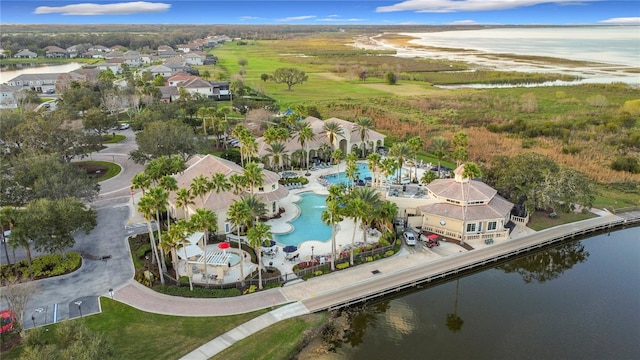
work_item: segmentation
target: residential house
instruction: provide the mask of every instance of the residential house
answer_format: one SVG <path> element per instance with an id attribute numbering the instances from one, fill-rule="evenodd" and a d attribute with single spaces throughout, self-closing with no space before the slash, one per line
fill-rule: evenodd
<path id="1" fill-rule="evenodd" d="M 174 57 L 177 54 L 175 50 L 169 46 L 166 45 L 162 45 L 158 47 L 157 52 L 159 57 L 164 58 Z"/>
<path id="2" fill-rule="evenodd" d="M 191 94 L 200 94 L 210 98 L 213 97 L 212 87 L 211 83 L 208 82 L 197 77 L 193 78 L 195 79 L 190 79 L 179 83 L 177 86 L 179 88 L 183 88 Z"/>
<path id="3" fill-rule="evenodd" d="M 107 47 L 99 45 L 95 45 L 90 47 L 86 50 L 89 52 L 97 52 L 106 53 L 111 52 L 111 49 Z"/>
<path id="4" fill-rule="evenodd" d="M 55 91 L 57 81 L 61 74 L 59 73 L 47 73 L 43 74 L 22 74 L 8 81 L 6 85 L 20 87 L 23 89 L 31 89 L 37 92 L 44 93 L 50 91 Z"/>
<path id="5" fill-rule="evenodd" d="M 14 58 L 37 58 L 37 53 L 31 51 L 27 49 L 23 49 L 14 55 Z"/>
<path id="6" fill-rule="evenodd" d="M 155 65 L 147 68 L 143 71 L 150 72 L 153 77 L 160 75 L 166 78 L 170 76 L 174 73 L 171 68 L 168 67 L 163 65 Z"/>
<path id="7" fill-rule="evenodd" d="M 45 57 L 50 58 L 68 58 L 69 54 L 67 50 L 56 46 L 48 46 L 43 49 L 45 52 Z"/>
<path id="8" fill-rule="evenodd" d="M 185 61 L 185 59 L 180 56 L 174 56 L 176 57 L 169 58 L 164 61 L 162 65 L 163 65 L 171 69 L 173 75 L 174 74 L 183 71 L 187 71 L 189 67 L 188 66 Z"/>
<path id="9" fill-rule="evenodd" d="M 103 71 L 110 70 L 114 74 L 119 74 L 123 72 L 122 66 L 125 62 L 126 61 L 122 58 L 111 58 L 113 59 L 108 59 L 101 63 L 97 65 L 98 70 Z"/>
<path id="10" fill-rule="evenodd" d="M 185 58 L 185 63 L 189 65 L 203 65 L 205 60 L 206 56 L 198 54 L 199 53 L 194 52 L 190 52 L 183 55 L 184 60 Z"/>
<path id="11" fill-rule="evenodd" d="M 172 102 L 176 100 L 180 97 L 178 88 L 175 86 L 160 86 L 156 88 L 158 88 L 160 92 L 161 96 L 160 97 L 160 101 L 168 103 Z"/>
<path id="12" fill-rule="evenodd" d="M 318 156 L 318 150 L 323 143 L 329 143 L 329 140 L 324 129 L 324 124 L 330 122 L 336 122 L 342 127 L 344 135 L 337 137 L 331 145 L 335 149 L 341 149 L 345 155 L 355 151 L 359 153 L 361 151 L 362 141 L 358 132 L 354 131 L 356 125 L 351 122 L 336 118 L 331 118 L 324 121 L 314 117 L 308 117 L 302 120 L 310 125 L 312 130 L 315 135 L 315 139 L 305 144 L 305 151 L 308 144 L 309 152 L 309 159 Z M 372 151 L 379 146 L 383 146 L 386 136 L 374 130 L 369 130 L 365 139 L 366 148 Z M 292 137 L 284 144 L 289 155 L 293 154 L 296 150 L 300 150 L 301 146 L 297 139 Z M 261 158 L 268 155 L 269 145 L 264 142 L 264 137 L 257 138 L 258 148 L 258 157 Z"/>
<path id="13" fill-rule="evenodd" d="M 56 82 L 55 87 L 57 92 L 63 92 L 67 90 L 73 81 L 80 82 L 94 82 L 98 78 L 100 71 L 97 67 L 87 67 L 79 69 L 66 73 L 60 74 Z"/>
<path id="14" fill-rule="evenodd" d="M 17 103 L 14 94 L 18 91 L 22 90 L 22 86 L 12 86 L 4 84 L 0 84 L 0 109 L 6 109 L 17 108 Z"/>
<path id="15" fill-rule="evenodd" d="M 218 193 L 211 191 L 202 198 L 197 196 L 193 199 L 194 203 L 189 205 L 185 208 L 177 207 L 175 201 L 176 197 L 173 191 L 169 197 L 169 206 L 172 216 L 177 219 L 188 218 L 199 208 L 209 209 L 217 214 L 219 232 L 230 233 L 232 229 L 232 225 L 227 218 L 227 212 L 231 204 L 241 197 L 230 191 Z M 243 175 L 243 168 L 235 163 L 212 155 L 196 155 L 187 162 L 187 169 L 183 172 L 174 176 L 178 184 L 178 188 L 189 188 L 196 177 L 203 175 L 208 178 L 217 173 L 221 173 L 228 177 L 233 174 Z M 289 191 L 278 183 L 280 175 L 268 170 L 263 170 L 264 180 L 264 185 L 254 190 L 254 194 L 265 204 L 267 217 L 272 217 L 278 214 L 280 209 L 279 202 L 288 195 Z M 249 195 L 251 190 L 247 188 L 239 195 Z"/>
<path id="16" fill-rule="evenodd" d="M 422 230 L 466 242 L 476 240 L 485 241 L 508 238 L 509 232 L 507 225 L 510 221 L 511 211 L 514 205 L 510 202 L 498 195 L 496 190 L 480 181 L 462 177 L 464 169 L 462 164 L 454 171 L 455 177 L 451 179 L 437 179 L 426 186 L 429 204 L 418 206 L 416 214 L 421 221 Z"/>
<path id="17" fill-rule="evenodd" d="M 215 82 L 211 82 L 210 80 L 210 82 L 212 86 L 212 97 L 218 100 L 229 100 L 231 95 L 229 86 L 229 82 L 223 81 Z"/>
<path id="18" fill-rule="evenodd" d="M 111 51 L 109 52 L 104 54 L 104 58 L 107 59 L 122 58 L 124 55 L 124 53 L 120 51 Z"/>
<path id="19" fill-rule="evenodd" d="M 179 72 L 167 78 L 167 84 L 170 86 L 177 86 L 182 82 L 189 81 L 187 80 L 197 79 L 198 77 L 194 75 L 191 75 L 185 72 Z"/>

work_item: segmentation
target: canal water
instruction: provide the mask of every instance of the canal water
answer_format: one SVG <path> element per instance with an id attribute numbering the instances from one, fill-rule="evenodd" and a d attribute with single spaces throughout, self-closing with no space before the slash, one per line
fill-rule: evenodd
<path id="1" fill-rule="evenodd" d="M 324 359 L 640 359 L 640 226 L 568 243 L 473 274 L 458 278 L 436 286 L 403 294 L 395 298 L 368 304 L 360 311 L 341 315 L 347 317 L 351 326 L 345 342 L 340 344 L 336 353 L 320 357 Z"/>

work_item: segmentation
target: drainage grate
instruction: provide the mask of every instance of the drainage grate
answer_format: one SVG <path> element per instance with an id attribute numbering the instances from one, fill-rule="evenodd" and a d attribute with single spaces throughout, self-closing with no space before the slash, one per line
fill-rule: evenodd
<path id="1" fill-rule="evenodd" d="M 380 274 L 380 271 L 378 270 L 373 270 L 372 273 L 372 274 L 376 275 L 374 274 Z"/>

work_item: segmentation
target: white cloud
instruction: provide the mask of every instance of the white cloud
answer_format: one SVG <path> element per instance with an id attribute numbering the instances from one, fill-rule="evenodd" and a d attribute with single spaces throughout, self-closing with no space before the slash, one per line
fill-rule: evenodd
<path id="1" fill-rule="evenodd" d="M 605 20 L 600 21 L 600 23 L 610 24 L 623 25 L 640 25 L 640 17 L 625 17 L 623 18 L 613 18 Z"/>
<path id="2" fill-rule="evenodd" d="M 316 18 L 316 16 L 312 16 L 311 15 L 307 16 L 302 16 L 288 17 L 280 19 L 277 20 L 280 22 L 284 22 L 297 21 L 309 19 Z"/>
<path id="3" fill-rule="evenodd" d="M 409 11 L 419 12 L 440 13 L 478 11 L 483 11 L 502 10 L 536 5 L 540 4 L 551 3 L 562 5 L 583 4 L 587 2 L 599 0 L 406 0 L 390 6 L 382 6 L 377 8 L 375 12 L 386 12 Z"/>
<path id="4" fill-rule="evenodd" d="M 63 15 L 126 15 L 146 13 L 153 13 L 162 12 L 168 10 L 171 6 L 170 4 L 139 1 L 137 2 L 131 2 L 107 4 L 83 3 L 55 7 L 45 6 L 39 6 L 34 11 L 35 14 L 55 14 L 59 13 Z"/>
<path id="5" fill-rule="evenodd" d="M 473 25 L 480 24 L 476 21 L 472 20 L 457 20 L 459 21 L 454 21 L 449 23 L 449 25 Z"/>
<path id="6" fill-rule="evenodd" d="M 260 19 L 259 17 L 251 16 L 243 16 L 238 19 L 241 21 L 257 20 Z"/>

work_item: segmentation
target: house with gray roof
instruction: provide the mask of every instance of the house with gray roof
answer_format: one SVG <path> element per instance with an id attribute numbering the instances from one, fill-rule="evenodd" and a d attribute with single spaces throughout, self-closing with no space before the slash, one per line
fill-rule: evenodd
<path id="1" fill-rule="evenodd" d="M 56 84 L 61 74 L 62 73 L 47 73 L 43 74 L 22 74 L 14 78 L 7 81 L 7 85 L 12 86 L 17 86 L 23 89 L 31 89 L 37 92 L 43 93 L 51 90 L 55 90 Z"/>
<path id="2" fill-rule="evenodd" d="M 17 108 L 17 103 L 14 94 L 18 91 L 22 90 L 22 86 L 12 86 L 4 84 L 0 84 L 0 109 L 13 109 Z"/>
<path id="3" fill-rule="evenodd" d="M 14 58 L 37 58 L 37 53 L 31 51 L 27 49 L 23 49 L 14 55 Z"/>

